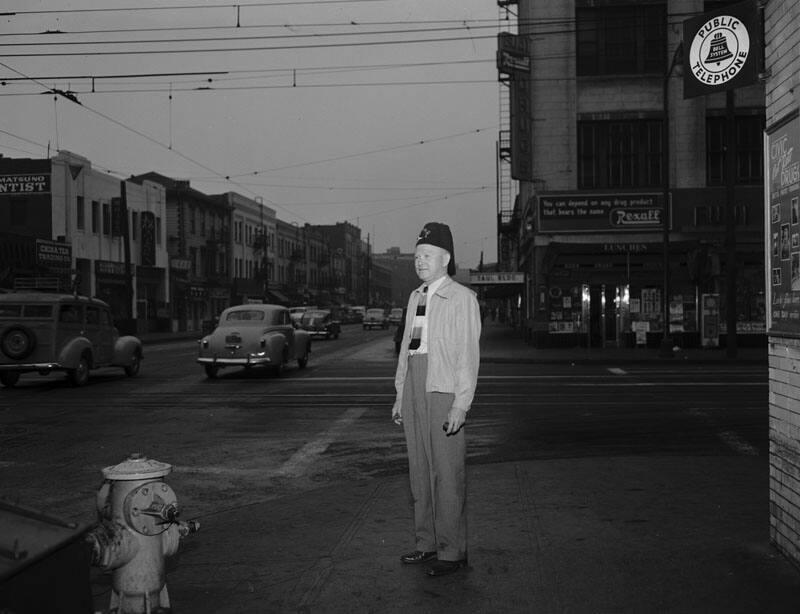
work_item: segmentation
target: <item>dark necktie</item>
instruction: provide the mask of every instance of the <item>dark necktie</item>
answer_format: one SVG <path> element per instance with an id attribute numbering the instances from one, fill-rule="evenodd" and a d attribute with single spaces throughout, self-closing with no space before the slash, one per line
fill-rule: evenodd
<path id="1" fill-rule="evenodd" d="M 428 286 L 424 286 L 417 308 L 412 330 L 412 337 L 409 346 L 409 350 L 415 350 L 419 348 L 421 343 L 422 330 L 422 326 L 426 312 L 426 299 Z"/>

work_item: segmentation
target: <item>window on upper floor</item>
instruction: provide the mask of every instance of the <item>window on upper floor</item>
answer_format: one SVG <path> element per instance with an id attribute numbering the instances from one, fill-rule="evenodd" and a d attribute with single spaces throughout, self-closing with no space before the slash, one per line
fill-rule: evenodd
<path id="1" fill-rule="evenodd" d="M 726 223 L 724 207 L 717 205 L 700 205 L 695 207 L 695 221 L 694 219 L 695 226 L 720 226 Z M 741 204 L 734 206 L 734 224 L 738 226 L 741 225 L 747 225 L 749 221 L 748 209 L 747 205 Z"/>
<path id="2" fill-rule="evenodd" d="M 130 236 L 131 240 L 137 240 L 139 232 L 139 213 L 136 211 L 131 211 L 131 229 Z"/>
<path id="3" fill-rule="evenodd" d="M 764 117 L 760 114 L 737 115 L 734 120 L 735 128 L 734 152 L 736 169 L 734 180 L 734 184 L 758 184 L 763 182 L 763 139 Z M 726 185 L 725 152 L 728 139 L 726 126 L 727 122 L 725 116 L 707 116 L 706 121 L 706 131 L 707 185 L 712 186 Z"/>
<path id="4" fill-rule="evenodd" d="M 576 51 L 577 55 L 576 70 L 578 76 L 617 75 L 622 74 L 663 74 L 666 69 L 666 43 L 667 21 L 665 4 L 633 4 L 622 6 L 599 6 L 576 8 Z"/>
<path id="5" fill-rule="evenodd" d="M 100 232 L 100 224 L 99 203 L 96 201 L 92 201 L 91 206 L 91 212 L 92 232 L 96 234 Z"/>
<path id="6" fill-rule="evenodd" d="M 107 203 L 102 203 L 102 226 L 104 235 L 111 235 L 111 218 L 110 205 Z"/>
<path id="7" fill-rule="evenodd" d="M 84 230 L 85 228 L 85 208 L 84 197 L 80 195 L 76 197 L 76 223 L 77 229 Z"/>
<path id="8" fill-rule="evenodd" d="M 580 189 L 631 188 L 658 187 L 662 182 L 662 122 L 658 120 L 617 120 L 613 121 L 579 121 L 578 126 L 578 181 Z"/>

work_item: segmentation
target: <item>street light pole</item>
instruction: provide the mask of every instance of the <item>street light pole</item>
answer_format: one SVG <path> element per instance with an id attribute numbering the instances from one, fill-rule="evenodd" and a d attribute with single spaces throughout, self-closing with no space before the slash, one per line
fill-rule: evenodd
<path id="1" fill-rule="evenodd" d="M 670 117 L 669 94 L 669 83 L 671 76 L 683 53 L 683 46 L 680 42 L 674 53 L 669 67 L 665 74 L 663 82 L 663 140 L 662 149 L 664 153 L 663 170 L 663 206 L 662 233 L 663 263 L 663 294 L 662 298 L 663 316 L 663 334 L 660 346 L 660 356 L 665 357 L 673 357 L 672 341 L 669 329 L 669 298 L 670 288 L 669 255 L 670 207 Z"/>

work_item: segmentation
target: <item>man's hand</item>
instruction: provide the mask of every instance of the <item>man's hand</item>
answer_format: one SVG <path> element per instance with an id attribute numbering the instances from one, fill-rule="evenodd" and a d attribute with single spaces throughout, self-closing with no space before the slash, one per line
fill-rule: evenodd
<path id="1" fill-rule="evenodd" d="M 395 409 L 392 413 L 392 421 L 397 425 L 402 425 L 402 415 L 399 409 Z"/>
<path id="2" fill-rule="evenodd" d="M 461 409 L 451 408 L 448 413 L 447 422 L 447 428 L 445 431 L 446 435 L 451 435 L 456 433 L 464 425 L 466 418 L 466 411 Z"/>

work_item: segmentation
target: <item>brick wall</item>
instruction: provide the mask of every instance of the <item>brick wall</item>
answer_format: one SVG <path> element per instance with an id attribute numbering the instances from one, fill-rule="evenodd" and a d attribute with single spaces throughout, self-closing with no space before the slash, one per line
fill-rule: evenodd
<path id="1" fill-rule="evenodd" d="M 766 83 L 766 119 L 768 127 L 797 109 L 800 101 L 800 65 L 800 34 L 797 28 L 798 20 L 800 20 L 800 5 L 794 0 L 772 0 L 764 7 L 766 48 L 765 55 L 765 66 L 769 76 Z"/>
<path id="2" fill-rule="evenodd" d="M 769 348 L 770 380 L 769 405 L 770 464 L 770 528 L 771 538 L 776 547 L 796 563 L 800 564 L 800 339 L 771 335 Z M 766 113 L 767 130 L 800 108 L 800 37 L 797 26 L 800 16 L 800 5 L 794 0 L 772 0 L 765 4 L 764 13 L 765 21 Z"/>
<path id="3" fill-rule="evenodd" d="M 769 361 L 770 382 L 769 403 L 770 465 L 770 532 L 772 540 L 778 548 L 795 561 L 800 563 L 800 340 L 789 338 L 770 338 Z"/>

